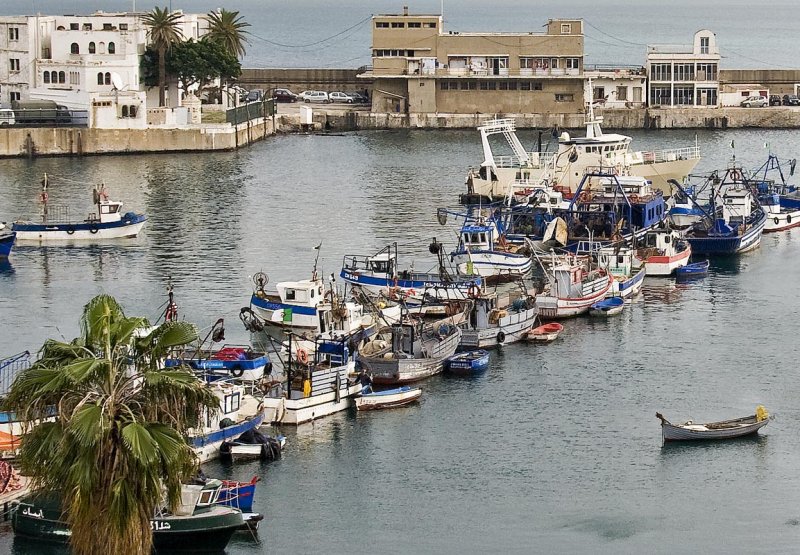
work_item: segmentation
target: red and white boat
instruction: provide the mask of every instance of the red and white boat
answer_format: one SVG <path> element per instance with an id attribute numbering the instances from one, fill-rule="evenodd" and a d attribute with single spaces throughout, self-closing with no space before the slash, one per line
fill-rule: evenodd
<path id="1" fill-rule="evenodd" d="M 562 324 L 555 322 L 551 322 L 539 326 L 529 331 L 526 336 L 526 339 L 537 342 L 551 342 L 555 340 L 563 329 L 564 329 Z"/>
<path id="2" fill-rule="evenodd" d="M 666 276 L 673 275 L 677 268 L 688 265 L 691 254 L 691 245 L 683 239 L 677 231 L 668 228 L 649 230 L 638 244 L 636 255 L 644 262 L 646 276 Z"/>
<path id="3" fill-rule="evenodd" d="M 574 262 L 554 266 L 549 272 L 549 285 L 545 286 L 545 291 L 536 296 L 536 303 L 539 308 L 539 316 L 544 319 L 557 319 L 575 316 L 588 312 L 591 305 L 605 298 L 612 288 L 613 278 L 610 273 L 603 269 L 588 270 L 585 264 Z"/>

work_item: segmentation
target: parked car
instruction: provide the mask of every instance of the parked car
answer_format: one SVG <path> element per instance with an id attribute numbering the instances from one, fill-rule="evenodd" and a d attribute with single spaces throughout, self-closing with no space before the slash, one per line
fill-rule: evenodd
<path id="1" fill-rule="evenodd" d="M 782 101 L 783 105 L 792 106 L 796 106 L 800 105 L 800 99 L 797 95 L 791 94 L 793 95 L 784 95 Z"/>
<path id="2" fill-rule="evenodd" d="M 323 91 L 307 91 L 303 99 L 305 103 L 315 102 L 316 103 L 330 103 L 331 101 L 327 93 Z"/>
<path id="3" fill-rule="evenodd" d="M 264 96 L 264 89 L 251 89 L 248 93 L 245 99 L 246 102 L 257 102 L 262 100 Z"/>
<path id="4" fill-rule="evenodd" d="M 276 102 L 297 102 L 299 96 L 287 89 L 275 89 L 273 93 L 273 97 Z"/>
<path id="5" fill-rule="evenodd" d="M 743 100 L 740 105 L 743 107 L 764 107 L 768 105 L 768 101 L 766 97 L 759 95 L 753 95 L 755 96 L 750 96 Z"/>
<path id="6" fill-rule="evenodd" d="M 778 95 L 770 95 L 769 98 L 769 106 L 779 106 L 782 104 L 782 100 L 780 96 Z"/>
<path id="7" fill-rule="evenodd" d="M 15 125 L 16 121 L 14 111 L 10 109 L 6 108 L 0 108 L 0 127 L 6 127 Z"/>
<path id="8" fill-rule="evenodd" d="M 329 93 L 328 92 L 329 101 L 339 103 L 353 103 L 353 99 L 347 94 L 343 92 L 339 91 L 334 91 Z"/>
<path id="9" fill-rule="evenodd" d="M 358 92 L 350 92 L 352 93 L 347 93 L 353 100 L 354 103 L 364 104 L 369 103 L 369 99 L 363 94 Z"/>

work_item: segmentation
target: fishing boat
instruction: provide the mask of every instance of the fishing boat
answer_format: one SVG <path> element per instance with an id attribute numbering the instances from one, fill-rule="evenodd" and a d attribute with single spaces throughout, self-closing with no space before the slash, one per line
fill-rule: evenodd
<path id="1" fill-rule="evenodd" d="M 472 305 L 469 309 L 468 318 L 463 328 L 460 345 L 461 349 L 481 349 L 510 344 L 523 339 L 528 330 L 532 328 L 539 312 L 536 302 L 535 291 L 527 291 L 524 282 L 519 281 L 519 288 L 488 292 L 479 294 L 472 299 Z"/>
<path id="2" fill-rule="evenodd" d="M 40 221 L 17 221 L 12 224 L 12 230 L 16 233 L 18 241 L 45 242 L 86 241 L 96 241 L 109 239 L 132 238 L 137 236 L 145 224 L 147 219 L 145 215 L 132 212 L 122 213 L 123 202 L 109 200 L 106 188 L 102 185 L 92 191 L 96 211 L 91 213 L 83 220 L 76 220 L 70 217 L 69 206 L 49 206 L 48 180 L 45 174 L 39 199 L 41 204 Z"/>
<path id="3" fill-rule="evenodd" d="M 470 351 L 458 353 L 450 357 L 446 361 L 446 367 L 449 372 L 453 374 L 466 375 L 472 375 L 482 373 L 488 369 L 489 361 L 489 352 L 480 348 L 479 350 Z"/>
<path id="4" fill-rule="evenodd" d="M 646 276 L 668 276 L 674 274 L 677 269 L 688 264 L 692 253 L 690 244 L 683 239 L 679 232 L 667 227 L 650 230 L 638 240 L 636 248 L 636 257 L 641 260 L 644 266 Z"/>
<path id="5" fill-rule="evenodd" d="M 758 192 L 759 201 L 767 215 L 767 221 L 764 229 L 765 233 L 787 230 L 800 225 L 800 192 L 796 186 L 787 183 L 786 178 L 782 164 L 776 156 L 770 153 L 766 162 L 759 168 L 753 172 Z M 789 175 L 793 175 L 796 167 L 796 160 L 788 161 L 789 169 Z M 773 179 L 774 174 L 778 177 Z"/>
<path id="6" fill-rule="evenodd" d="M 536 327 L 529 331 L 526 336 L 526 339 L 536 342 L 541 342 L 545 343 L 554 341 L 563 330 L 563 325 L 557 322 L 551 322 Z"/>
<path id="7" fill-rule="evenodd" d="M 676 270 L 676 277 L 679 279 L 690 279 L 698 277 L 702 277 L 707 275 L 710 264 L 709 260 L 702 261 L 686 265 Z"/>
<path id="8" fill-rule="evenodd" d="M 465 318 L 463 313 L 431 322 L 426 322 L 412 315 L 405 316 L 402 321 L 377 334 L 358 347 L 358 360 L 376 384 L 399 385 L 420 380 L 439 373 L 444 369 L 445 360 L 454 354 L 460 343 L 462 332 L 461 326 Z"/>
<path id="9" fill-rule="evenodd" d="M 420 397 L 422 393 L 422 389 L 408 386 L 403 386 L 393 389 L 374 391 L 370 387 L 366 387 L 355 399 L 356 407 L 358 411 L 385 409 L 403 406 L 416 402 Z"/>
<path id="10" fill-rule="evenodd" d="M 682 424 L 672 424 L 657 411 L 656 416 L 661 422 L 663 441 L 709 440 L 732 439 L 755 434 L 763 427 L 767 425 L 772 418 L 764 407 L 760 405 L 756 408 L 755 414 L 741 418 L 708 423 L 695 423 L 690 420 Z"/>
<path id="11" fill-rule="evenodd" d="M 695 224 L 684 233 L 695 255 L 739 254 L 755 249 L 760 245 L 763 230 L 766 224 L 767 216 L 750 189 L 752 185 L 744 176 L 740 167 L 732 164 L 721 179 L 713 173 L 710 178 L 713 182 L 711 194 L 711 209 L 704 220 Z"/>
<path id="12" fill-rule="evenodd" d="M 157 510 L 150 521 L 153 537 L 153 548 L 155 553 L 191 552 L 223 552 L 235 531 L 245 526 L 242 510 L 218 502 L 223 483 L 219 480 L 208 480 L 205 485 L 183 485 L 181 491 L 181 503 L 173 514 L 164 506 Z M 61 499 L 54 494 L 39 493 L 24 497 L 15 508 L 12 515 L 12 526 L 16 535 L 51 543 L 65 544 L 69 542 L 71 535 L 69 527 L 63 519 Z"/>
<path id="13" fill-rule="evenodd" d="M 397 264 L 397 243 L 388 246 L 372 256 L 354 255 L 345 255 L 340 277 L 352 286 L 361 288 L 372 295 L 381 296 L 411 304 L 421 304 L 425 299 L 448 300 L 463 300 L 480 291 L 483 284 L 482 277 L 473 275 L 467 276 L 452 275 L 445 267 L 442 244 L 434 239 L 429 248 L 432 254 L 438 256 L 439 273 L 426 273 L 416 272 L 412 269 L 399 271 Z"/>
<path id="14" fill-rule="evenodd" d="M 587 312 L 591 305 L 605 298 L 612 289 L 613 277 L 604 269 L 600 268 L 590 269 L 583 263 L 573 259 L 569 262 L 555 265 L 546 271 L 547 284 L 544 291 L 536 296 L 536 304 L 539 309 L 539 316 L 544 319 L 557 319 L 575 316 Z"/>
<path id="15" fill-rule="evenodd" d="M 470 168 L 466 180 L 467 192 L 460 198 L 463 204 L 475 204 L 506 199 L 515 182 L 527 182 L 533 189 L 545 179 L 551 179 L 568 191 L 574 191 L 586 168 L 601 166 L 613 167 L 620 173 L 625 173 L 647 179 L 663 192 L 668 193 L 667 179 L 683 179 L 689 175 L 700 159 L 699 149 L 697 145 L 682 148 L 640 152 L 630 150 L 631 137 L 617 134 L 606 134 L 601 130 L 602 117 L 595 116 L 593 103 L 587 103 L 585 124 L 586 132 L 584 137 L 571 137 L 566 131 L 559 135 L 557 152 L 544 152 L 540 147 L 538 152 L 528 152 L 517 137 L 514 120 L 510 118 L 486 120 L 478 128 L 481 138 L 484 160 L 478 168 Z M 493 153 L 490 137 L 500 135 L 505 138 L 512 154 L 508 156 L 498 156 Z"/>
<path id="16" fill-rule="evenodd" d="M 16 239 L 16 234 L 7 228 L 4 223 L 0 223 L 0 259 L 5 258 L 9 256 Z"/>
<path id="17" fill-rule="evenodd" d="M 677 181 L 670 180 L 670 184 L 673 188 L 672 193 L 667 201 L 668 211 L 668 219 L 672 228 L 681 230 L 686 229 L 703 219 L 708 207 L 702 207 L 698 201 L 698 194 L 706 188 L 701 186 L 699 190 L 693 186 L 688 184 L 684 187 L 676 187 Z"/>
<path id="18" fill-rule="evenodd" d="M 619 314 L 623 311 L 625 302 L 623 298 L 619 297 L 611 297 L 595 303 L 590 306 L 589 312 L 591 316 L 598 316 L 607 317 Z"/>
<path id="19" fill-rule="evenodd" d="M 644 266 L 641 260 L 636 257 L 633 249 L 621 246 L 602 247 L 594 251 L 596 254 L 598 266 L 607 270 L 611 275 L 613 279 L 612 287 L 607 296 L 626 298 L 632 298 L 641 291 L 646 273 Z M 579 253 L 583 252 L 579 245 Z M 591 242 L 588 249 L 592 249 Z"/>
<path id="20" fill-rule="evenodd" d="M 319 339 L 311 356 L 303 349 L 297 350 L 296 358 L 291 358 L 287 361 L 283 378 L 271 385 L 262 401 L 269 422 L 280 424 L 299 425 L 347 409 L 353 405 L 353 399 L 361 390 L 363 386 L 359 381 L 349 381 L 349 374 L 355 374 L 355 359 L 351 355 L 348 339 Z M 290 335 L 290 340 L 294 341 L 295 337 Z"/>
<path id="21" fill-rule="evenodd" d="M 280 458 L 286 442 L 286 437 L 282 435 L 271 437 L 254 428 L 246 431 L 234 440 L 224 442 L 220 448 L 220 458 L 238 462 L 244 460 L 258 459 L 268 461 L 276 460 Z"/>

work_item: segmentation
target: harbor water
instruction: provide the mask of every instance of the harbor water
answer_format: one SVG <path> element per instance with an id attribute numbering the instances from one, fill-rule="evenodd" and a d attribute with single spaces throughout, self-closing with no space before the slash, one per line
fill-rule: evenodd
<path id="1" fill-rule="evenodd" d="M 642 295 L 616 319 L 571 319 L 557 342 L 546 346 L 517 344 L 492 352 L 489 372 L 475 380 L 436 376 L 424 382 L 421 403 L 394 411 L 340 414 L 284 432 L 289 438 L 282 460 L 268 464 L 206 465 L 207 474 L 240 479 L 261 476 L 254 507 L 266 516 L 257 538 L 237 534 L 228 553 L 399 553 L 554 552 L 558 553 L 793 552 L 800 539 L 800 434 L 800 388 L 795 361 L 799 231 L 766 235 L 760 248 L 747 255 L 713 261 L 709 277 L 682 285 L 671 279 L 647 278 Z M 249 276 L 264 270 L 274 282 L 309 277 L 318 243 L 323 275 L 338 274 L 344 253 L 369 254 L 397 240 L 403 265 L 426 271 L 435 264 L 426 247 L 433 236 L 454 247 L 456 228 L 436 222 L 435 207 L 456 205 L 467 167 L 482 160 L 476 131 L 387 131 L 325 136 L 281 136 L 232 153 L 0 160 L 0 221 L 36 214 L 40 178 L 49 174 L 51 204 L 70 205 L 75 217 L 91 211 L 91 187 L 105 182 L 112 198 L 125 201 L 125 209 L 145 212 L 150 218 L 140 238 L 94 246 L 16 246 L 9 261 L 0 263 L 0 355 L 37 349 L 47 337 L 75 338 L 82 305 L 99 292 L 115 295 L 130 314 L 158 318 L 171 280 L 182 317 L 205 328 L 224 316 L 228 343 L 250 340 L 236 316 L 253 291 Z M 800 144 L 796 131 L 633 132 L 635 149 L 680 147 L 699 142 L 703 158 L 696 172 L 724 167 L 734 153 L 746 168 L 755 168 L 767 158 L 766 142 L 781 159 L 797 156 Z M 754 440 L 662 447 L 656 410 L 672 421 L 705 421 L 750 415 L 760 403 L 778 417 Z M 8 530 L 0 538 L 0 552 L 42 553 L 42 546 L 17 541 Z M 519 133 L 527 147 L 537 138 L 531 131 Z"/>

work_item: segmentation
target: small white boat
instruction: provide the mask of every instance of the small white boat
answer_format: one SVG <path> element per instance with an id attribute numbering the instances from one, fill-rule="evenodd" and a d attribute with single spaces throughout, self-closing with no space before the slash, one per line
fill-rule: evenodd
<path id="1" fill-rule="evenodd" d="M 619 314 L 623 311 L 625 302 L 623 298 L 619 297 L 611 297 L 598 302 L 591 305 L 589 312 L 591 316 L 598 316 L 607 317 Z"/>
<path id="2" fill-rule="evenodd" d="M 366 410 L 373 410 L 400 407 L 414 402 L 418 400 L 422 393 L 422 388 L 413 388 L 409 386 L 401 386 L 403 387 L 380 391 L 374 391 L 370 388 L 366 388 L 355 400 L 357 410 L 361 411 Z"/>
<path id="3" fill-rule="evenodd" d="M 546 343 L 554 341 L 563 330 L 565 328 L 559 323 L 555 322 L 551 322 L 539 326 L 529 331 L 526 336 L 527 339 L 533 341 Z"/>
<path id="4" fill-rule="evenodd" d="M 229 451 L 231 459 L 233 463 L 248 460 L 264 459 L 264 444 L 260 443 L 249 444 L 237 442 L 231 442 Z M 275 438 L 281 450 L 285 447 L 286 440 L 285 436 L 280 435 Z"/>
<path id="5" fill-rule="evenodd" d="M 661 421 L 662 431 L 663 441 L 705 440 L 732 439 L 757 433 L 759 429 L 767 425 L 772 418 L 764 407 L 759 405 L 753 415 L 736 419 L 707 423 L 695 423 L 690 420 L 682 424 L 672 424 L 657 412 L 656 417 Z"/>

